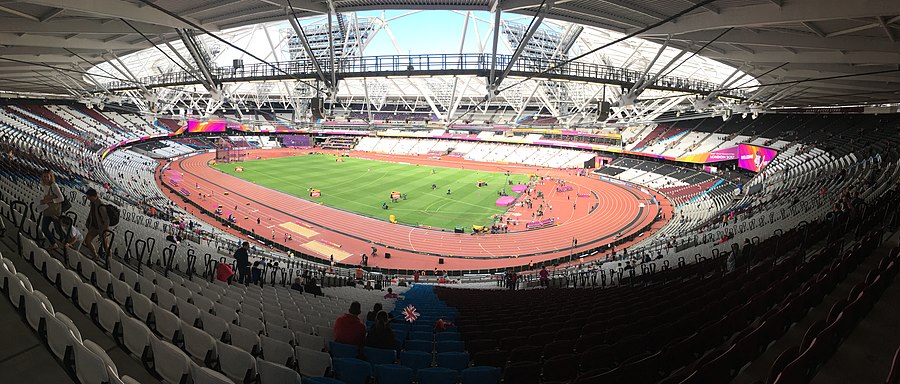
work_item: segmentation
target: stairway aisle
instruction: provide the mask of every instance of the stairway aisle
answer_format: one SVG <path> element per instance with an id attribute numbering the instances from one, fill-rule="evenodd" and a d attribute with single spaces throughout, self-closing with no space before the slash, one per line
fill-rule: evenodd
<path id="1" fill-rule="evenodd" d="M 3 293 L 4 297 L 0 299 L 0 354 L 0 383 L 57 383 L 61 384 L 74 383 L 62 366 L 57 362 L 49 349 L 43 345 L 41 341 L 24 320 L 8 300 L 8 295 Z M 8 249 L 0 246 L 0 252 L 6 257 L 10 254 Z M 18 269 L 20 263 L 15 263 Z M 28 267 L 23 265 L 23 269 Z"/>
<path id="2" fill-rule="evenodd" d="M 879 248 L 870 255 L 863 259 L 854 271 L 847 275 L 845 279 L 837 285 L 831 293 L 825 296 L 821 303 L 795 324 L 782 336 L 769 346 L 764 353 L 757 358 L 735 377 L 731 384 L 752 384 L 766 381 L 776 359 L 789 347 L 799 345 L 804 335 L 811 325 L 818 320 L 824 319 L 834 304 L 848 296 L 851 290 L 855 285 L 864 281 L 867 273 L 878 265 L 881 258 L 887 252 Z M 899 233 L 896 233 L 882 244 L 896 244 L 896 240 Z M 878 302 L 883 303 L 884 298 Z M 845 249 L 849 246 L 845 245 Z"/>
<path id="3" fill-rule="evenodd" d="M 136 358 L 131 356 L 115 343 L 112 337 L 106 334 L 90 319 L 88 315 L 84 314 L 72 300 L 64 296 L 56 287 L 51 284 L 41 272 L 37 270 L 20 255 L 9 247 L 10 242 L 0 242 L 0 251 L 6 257 L 13 260 L 17 268 L 17 272 L 21 272 L 29 279 L 35 290 L 39 290 L 46 295 L 56 312 L 61 312 L 71 319 L 77 327 L 83 339 L 89 339 L 104 349 L 115 364 L 120 375 L 127 375 L 143 384 L 160 383 L 159 379 L 154 378 L 141 364 Z M 4 381 L 0 377 L 0 383 L 13 382 L 17 381 Z M 54 257 L 61 258 L 60 254 L 54 253 Z M 43 383 L 41 380 L 34 383 Z"/>
<path id="4" fill-rule="evenodd" d="M 900 302 L 900 278 L 895 277 L 873 308 L 857 325 L 831 358 L 819 371 L 813 380 L 814 383 L 823 384 L 883 383 L 886 379 L 891 366 L 893 355 L 900 344 L 900 311 L 897 306 Z M 898 246 L 899 235 L 895 234 L 876 251 L 876 266 L 879 259 Z M 871 268 L 870 264 L 859 268 L 866 272 Z"/>

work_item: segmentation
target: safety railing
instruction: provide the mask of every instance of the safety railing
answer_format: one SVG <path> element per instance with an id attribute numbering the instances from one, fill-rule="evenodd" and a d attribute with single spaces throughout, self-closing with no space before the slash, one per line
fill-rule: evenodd
<path id="1" fill-rule="evenodd" d="M 416 55 L 367 56 L 335 59 L 334 63 L 335 75 L 338 79 L 358 77 L 435 75 L 448 74 L 485 76 L 491 71 L 492 59 L 491 54 L 423 54 Z M 643 72 L 599 64 L 578 61 L 572 62 L 539 58 L 520 58 L 513 63 L 510 72 L 513 76 L 526 76 L 543 79 L 557 79 L 626 85 L 633 84 L 641 78 Z M 240 67 L 217 67 L 209 69 L 216 82 L 224 82 L 303 79 L 310 80 L 319 77 L 310 59 L 281 62 L 248 64 Z M 707 93 L 720 90 L 717 84 L 703 80 L 676 76 L 660 76 L 647 88 Z M 138 79 L 139 83 L 149 88 L 200 83 L 200 78 L 189 72 L 172 72 Z M 114 81 L 105 83 L 93 91 L 137 89 L 140 84 L 132 81 Z M 511 59 L 511 55 L 497 55 L 496 74 L 503 70 Z M 318 61 L 326 76 L 330 76 L 332 64 L 328 57 Z M 741 90 L 726 90 L 719 93 L 726 96 L 745 97 L 745 92 Z M 646 77 L 654 78 L 652 73 Z"/>

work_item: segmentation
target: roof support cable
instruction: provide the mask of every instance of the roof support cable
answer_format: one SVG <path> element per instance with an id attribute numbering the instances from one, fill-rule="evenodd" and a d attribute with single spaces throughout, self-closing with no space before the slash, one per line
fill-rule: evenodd
<path id="1" fill-rule="evenodd" d="M 547 13 L 554 5 L 554 1 L 550 0 L 549 5 L 545 6 L 548 0 L 542 0 L 526 31 L 526 33 L 522 38 L 517 47 L 503 71 L 495 78 L 490 86 L 490 94 L 487 96 L 493 98 L 496 94 L 496 90 L 508 75 L 518 59 L 524 51 L 534 35 L 540 27 Z"/>
<path id="2" fill-rule="evenodd" d="M 288 21 L 289 21 L 304 49 L 310 61 L 320 80 L 328 87 L 331 85 L 329 80 L 321 66 L 312 49 L 308 42 L 308 39 L 304 31 L 297 21 L 297 17 L 290 0 L 287 1 L 289 9 Z"/>
<path id="3" fill-rule="evenodd" d="M 707 42 L 697 50 L 693 52 L 689 57 L 676 66 L 672 68 L 668 71 L 657 77 L 663 77 L 667 76 L 672 72 L 683 64 L 687 62 L 705 49 L 712 43 L 718 40 L 722 37 L 729 32 L 735 28 L 733 27 L 729 27 L 723 31 L 717 36 L 713 39 Z"/>
<path id="4" fill-rule="evenodd" d="M 183 71 L 189 74 L 200 82 L 204 82 L 201 78 L 197 77 L 195 73 L 189 70 L 183 66 L 177 61 L 173 59 L 170 55 L 163 50 L 159 46 L 149 39 L 149 37 L 139 30 L 133 25 L 129 22 L 123 18 L 120 18 L 121 21 L 127 25 L 132 29 L 143 37 L 147 42 L 151 44 L 161 53 L 171 61 Z"/>
<path id="5" fill-rule="evenodd" d="M 785 66 L 789 64 L 789 62 L 786 62 L 773 68 L 757 76 L 751 76 L 754 78 L 749 79 L 742 83 L 737 86 L 741 87 L 754 80 L 754 79 L 758 79 Z"/>
<path id="6" fill-rule="evenodd" d="M 197 24 L 171 11 L 160 6 L 149 0 L 138 0 L 141 2 L 178 20 L 204 33 L 236 50 L 241 52 L 263 64 L 267 65 L 276 71 L 289 77 L 314 89 L 320 89 L 319 87 L 301 79 L 277 66 L 259 57 L 216 35 Z"/>
<path id="7" fill-rule="evenodd" d="M 63 48 L 64 50 L 73 55 L 77 57 L 86 63 L 91 64 L 91 62 L 87 60 L 87 59 L 75 52 L 74 52 L 67 48 Z M 98 65 L 94 67 L 110 76 L 115 76 Z M 91 75 L 88 75 L 89 79 Z"/>
<path id="8" fill-rule="evenodd" d="M 89 73 L 86 71 L 76 69 L 60 67 L 44 63 L 27 61 L 0 56 L 0 60 L 18 63 L 27 65 L 38 66 L 56 70 L 78 73 L 80 74 L 93 76 L 106 78 L 122 82 L 126 82 L 136 84 L 140 84 L 130 79 L 129 79 L 106 75 Z"/>
<path id="9" fill-rule="evenodd" d="M 609 47 L 636 36 L 642 34 L 667 23 L 668 23 L 697 9 L 709 5 L 717 0 L 703 0 L 667 18 L 633 32 L 611 42 L 605 44 L 574 57 L 563 61 L 555 65 L 548 66 L 538 74 L 543 74 L 593 54 L 601 50 Z M 531 75 L 501 90 L 500 92 L 513 87 L 519 84 L 532 79 L 536 75 Z M 140 0 L 146 2 L 147 0 Z"/>

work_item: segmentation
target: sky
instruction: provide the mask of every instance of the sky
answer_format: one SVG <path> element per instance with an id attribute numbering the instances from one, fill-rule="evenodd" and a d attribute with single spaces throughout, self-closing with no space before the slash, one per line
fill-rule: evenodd
<path id="1" fill-rule="evenodd" d="M 400 54 L 434 54 L 459 53 L 465 22 L 466 12 L 443 11 L 363 11 L 358 13 L 358 17 L 382 17 L 387 20 L 390 34 L 383 30 L 375 34 L 365 51 L 366 56 L 383 55 L 395 55 L 399 53 L 391 38 L 391 33 L 401 49 Z M 490 52 L 490 12 L 473 11 L 466 27 L 463 53 L 477 53 L 481 51 L 479 42 L 485 46 L 485 52 Z M 506 14 L 502 18 L 506 20 L 519 20 L 523 23 L 527 23 L 531 20 L 520 15 Z M 501 43 L 498 49 L 501 53 L 508 53 L 508 48 Z M 322 18 L 315 18 L 309 21 L 322 22 Z"/>

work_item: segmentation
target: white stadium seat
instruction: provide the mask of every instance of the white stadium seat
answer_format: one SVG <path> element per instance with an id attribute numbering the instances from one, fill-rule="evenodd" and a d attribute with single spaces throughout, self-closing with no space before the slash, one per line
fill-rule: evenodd
<path id="1" fill-rule="evenodd" d="M 50 302 L 44 294 L 37 290 L 33 290 L 33 291 L 25 293 L 25 312 L 27 321 L 31 328 L 36 331 L 39 330 L 41 322 L 46 323 L 47 318 L 54 316 L 54 312 L 53 307 Z"/>
<path id="2" fill-rule="evenodd" d="M 221 373 L 208 368 L 191 363 L 191 375 L 193 384 L 234 384 L 234 382 L 227 376 Z"/>
<path id="3" fill-rule="evenodd" d="M 282 365 L 261 359 L 257 359 L 257 366 L 259 374 L 259 378 L 260 384 L 301 384 L 301 376 L 295 371 Z"/>
<path id="4" fill-rule="evenodd" d="M 331 366 L 331 358 L 328 353 L 317 350 L 313 350 L 301 347 L 295 347 L 295 353 L 298 364 L 298 371 L 305 376 L 323 376 Z"/>
<path id="5" fill-rule="evenodd" d="M 154 366 L 155 372 L 161 376 L 167 383 L 185 383 L 191 372 L 191 362 L 188 356 L 181 350 L 172 344 L 158 339 L 151 336 L 151 346 L 153 353 Z"/>
<path id="6" fill-rule="evenodd" d="M 202 362 L 206 366 L 210 365 L 216 358 L 216 342 L 217 340 L 204 331 L 182 322 L 181 329 L 185 351 L 196 361 Z"/>
<path id="7" fill-rule="evenodd" d="M 249 353 L 237 347 L 223 343 L 219 341 L 216 348 L 219 360 L 219 365 L 224 374 L 236 382 L 244 382 L 246 378 L 255 376 L 256 372 L 256 359 Z"/>

